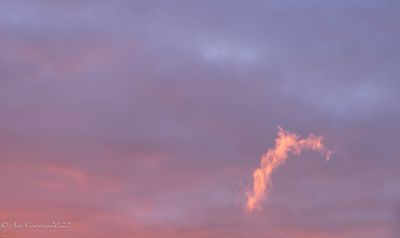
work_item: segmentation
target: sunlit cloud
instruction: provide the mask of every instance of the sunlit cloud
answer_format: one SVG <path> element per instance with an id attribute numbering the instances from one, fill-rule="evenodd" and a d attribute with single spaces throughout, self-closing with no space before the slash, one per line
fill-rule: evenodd
<path id="1" fill-rule="evenodd" d="M 266 194 L 271 183 L 271 176 L 274 170 L 280 166 L 288 159 L 290 154 L 292 153 L 296 155 L 300 154 L 304 150 L 314 150 L 323 154 L 328 161 L 332 153 L 322 142 L 323 137 L 318 137 L 312 134 L 307 138 L 302 139 L 296 134 L 288 132 L 279 127 L 279 131 L 275 143 L 275 147 L 267 151 L 262 157 L 260 167 L 253 172 L 253 189 L 247 193 L 247 201 L 245 207 L 247 211 L 251 211 L 261 208 L 261 203 L 265 198 L 267 194 Z"/>

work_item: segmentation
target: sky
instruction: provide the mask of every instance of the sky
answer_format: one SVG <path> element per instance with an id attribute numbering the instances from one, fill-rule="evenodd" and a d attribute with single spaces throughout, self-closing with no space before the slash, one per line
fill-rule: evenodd
<path id="1" fill-rule="evenodd" d="M 181 0 L 55 1 L 1 0 L 0 8 L 0 238 L 67 238 L 71 237 L 160 238 L 397 238 L 400 232 L 400 139 L 400 67 L 400 27 L 399 2 L 394 0 L 351 0 L 343 1 L 313 0 L 215 0 L 193 1 Z M 246 192 L 251 187 L 253 171 L 259 166 L 261 156 L 274 145 L 279 126 L 307 138 L 310 133 L 323 136 L 325 145 L 335 152 L 327 162 L 318 153 L 309 151 L 293 156 L 272 174 L 272 186 L 260 210 L 251 213 L 244 211 Z M 39 227 L 57 223 L 64 227 Z"/>

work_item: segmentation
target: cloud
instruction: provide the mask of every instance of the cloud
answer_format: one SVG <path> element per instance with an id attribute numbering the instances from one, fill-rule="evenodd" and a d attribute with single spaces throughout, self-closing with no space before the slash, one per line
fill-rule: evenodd
<path id="1" fill-rule="evenodd" d="M 275 146 L 273 149 L 269 149 L 262 157 L 260 167 L 253 172 L 253 189 L 249 192 L 247 194 L 246 210 L 251 212 L 256 209 L 260 209 L 261 207 L 260 203 L 264 200 L 271 184 L 271 176 L 273 171 L 280 166 L 287 160 L 290 153 L 299 154 L 304 150 L 308 149 L 320 152 L 329 160 L 332 153 L 326 146 L 322 144 L 322 137 L 317 137 L 311 134 L 308 138 L 302 139 L 295 134 L 285 131 L 279 127 L 279 132 L 275 142 Z"/>
<path id="2" fill-rule="evenodd" d="M 344 237 L 357 236 L 372 227 L 376 228 L 376 236 L 387 237 L 391 205 L 398 197 L 398 107 L 398 18 L 396 1 L 353 1 L 332 3 L 316 1 L 220 1 L 216 2 L 158 1 L 140 1 L 104 1 L 43 1 L 39 3 L 3 1 L 0 11 L 0 170 L 1 220 L 22 220 L 72 219 L 73 227 L 66 233 L 53 233 L 58 237 L 249 237 L 299 237 L 304 234 L 318 236 L 329 233 Z M 323 161 L 299 158 L 286 164 L 284 173 L 274 174 L 275 189 L 265 207 L 267 214 L 243 214 L 241 204 L 246 197 L 238 197 L 239 202 L 230 202 L 225 194 L 226 186 L 218 182 L 227 177 L 244 184 L 267 143 L 272 145 L 277 123 L 302 135 L 311 132 L 324 135 L 326 143 L 338 152 L 328 166 Z M 42 234 L 10 230 L 6 237 L 38 237 Z M 357 204 L 366 200 L 371 201 L 364 207 L 352 208 L 351 204 Z"/>

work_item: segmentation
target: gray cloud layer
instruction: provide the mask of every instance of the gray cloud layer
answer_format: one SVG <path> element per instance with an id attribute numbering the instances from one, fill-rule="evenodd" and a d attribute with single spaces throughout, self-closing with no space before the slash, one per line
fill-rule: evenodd
<path id="1" fill-rule="evenodd" d="M 0 155 L 3 164 L 1 186 L 15 188 L 1 194 L 4 201 L 0 208 L 3 213 L 2 219 L 33 217 L 47 219 L 69 211 L 68 216 L 83 227 L 69 230 L 75 237 L 86 237 L 90 234 L 121 237 L 136 235 L 143 237 L 260 237 L 391 237 L 400 195 L 397 184 L 399 117 L 399 61 L 400 57 L 397 1 L 248 1 L 117 1 L 41 1 L 2 1 L 0 10 Z M 248 218 L 242 213 L 239 195 L 229 189 L 241 190 L 265 149 L 273 145 L 277 125 L 306 135 L 312 132 L 325 135 L 327 145 L 336 149 L 335 158 L 327 164 L 316 160 L 293 160 L 274 176 L 274 193 L 265 205 L 266 212 Z M 22 200 L 15 198 L 27 193 L 38 194 L 21 208 Z M 39 209 L 35 204 L 51 204 L 45 209 Z M 226 178 L 233 178 L 234 182 L 220 183 Z M 110 224 L 109 228 L 100 228 L 103 223 Z M 89 205 L 88 212 L 80 209 Z"/>

